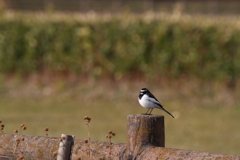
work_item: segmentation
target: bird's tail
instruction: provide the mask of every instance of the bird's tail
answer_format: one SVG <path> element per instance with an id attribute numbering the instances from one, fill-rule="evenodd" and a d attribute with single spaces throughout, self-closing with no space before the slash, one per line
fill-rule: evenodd
<path id="1" fill-rule="evenodd" d="M 174 118 L 174 116 L 162 107 L 160 108 L 172 117 Z"/>

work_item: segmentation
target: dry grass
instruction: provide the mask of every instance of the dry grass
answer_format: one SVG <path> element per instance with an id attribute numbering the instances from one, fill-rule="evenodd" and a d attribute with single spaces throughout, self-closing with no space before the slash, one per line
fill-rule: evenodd
<path id="1" fill-rule="evenodd" d="M 22 123 L 29 127 L 23 134 L 45 136 L 44 127 L 49 127 L 49 136 L 59 137 L 62 133 L 75 135 L 77 139 L 86 139 L 88 132 L 86 128 L 85 123 L 82 119 L 87 114 L 91 119 L 91 141 L 106 141 L 105 135 L 109 130 L 113 130 L 117 135 L 114 139 L 114 142 L 126 143 L 126 118 L 128 114 L 137 114 L 146 112 L 147 111 L 138 104 L 137 98 L 139 91 L 142 87 L 148 87 L 156 96 L 161 102 L 167 110 L 177 118 L 173 119 L 158 109 L 153 110 L 153 114 L 163 114 L 165 118 L 166 147 L 183 149 L 207 151 L 210 152 L 230 154 L 239 154 L 240 127 L 239 126 L 240 117 L 239 98 L 239 92 L 229 91 L 217 83 L 198 85 L 189 81 L 179 81 L 176 83 L 166 83 L 164 80 L 158 83 L 142 82 L 109 82 L 81 81 L 74 84 L 61 81 L 46 84 L 26 83 L 13 81 L 0 86 L 0 92 L 1 96 L 0 101 L 1 107 L 0 118 L 5 125 L 4 133 L 12 133 Z"/>

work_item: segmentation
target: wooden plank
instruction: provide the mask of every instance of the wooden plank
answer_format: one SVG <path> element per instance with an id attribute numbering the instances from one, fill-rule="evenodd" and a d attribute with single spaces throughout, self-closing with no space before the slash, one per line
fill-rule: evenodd
<path id="1" fill-rule="evenodd" d="M 128 115 L 127 134 L 127 146 L 126 159 L 136 159 L 136 158 L 145 148 L 149 146 L 164 147 L 165 145 L 164 121 L 164 116 L 158 115 L 143 115 L 137 114 L 139 115 Z"/>
<path id="2" fill-rule="evenodd" d="M 57 156 L 57 160 L 70 160 L 71 155 L 71 151 L 74 141 L 74 136 L 70 135 L 62 134 L 61 137 L 61 142 L 59 143 L 59 147 Z"/>

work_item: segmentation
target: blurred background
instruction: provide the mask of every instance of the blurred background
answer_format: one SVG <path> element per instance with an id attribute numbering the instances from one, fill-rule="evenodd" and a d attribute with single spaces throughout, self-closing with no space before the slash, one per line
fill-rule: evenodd
<path id="1" fill-rule="evenodd" d="M 239 155 L 240 141 L 240 94 L 239 90 L 240 60 L 240 2 L 232 0 L 213 1 L 139 0 L 70 0 L 2 0 L 0 4 L 0 119 L 5 126 L 3 132 L 14 134 L 14 130 L 19 129 L 21 124 L 25 124 L 27 129 L 20 134 L 45 136 L 44 128 L 49 127 L 48 136 L 60 137 L 61 133 L 75 135 L 77 139 L 87 139 L 88 131 L 83 116 L 91 117 L 90 128 L 91 141 L 107 141 L 105 135 L 111 130 L 116 133 L 111 142 L 126 143 L 126 135 L 127 115 L 145 113 L 146 109 L 142 108 L 138 103 L 139 90 L 144 87 L 148 88 L 160 101 L 166 109 L 174 115 L 175 120 L 160 110 L 154 109 L 152 114 L 161 114 L 165 116 L 166 147 L 171 148 L 206 151 L 215 153 L 234 154 Z"/>

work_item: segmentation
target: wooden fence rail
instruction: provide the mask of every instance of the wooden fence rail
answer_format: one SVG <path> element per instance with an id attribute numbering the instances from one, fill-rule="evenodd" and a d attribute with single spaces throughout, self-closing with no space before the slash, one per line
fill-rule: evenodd
<path id="1" fill-rule="evenodd" d="M 96 11 L 97 12 L 112 12 L 125 11 L 128 9 L 133 12 L 142 12 L 151 10 L 156 11 L 172 12 L 173 8 L 175 8 L 177 3 L 179 4 L 181 3 L 185 13 L 199 13 L 222 14 L 240 14 L 240 5 L 238 0 L 227 0 L 227 4 L 225 0 L 186 0 L 182 1 L 170 0 L 114 0 L 70 0 L 72 1 L 66 0 L 2 0 L 3 6 L 8 9 L 16 10 L 31 11 L 47 10 L 51 8 L 57 11 L 78 12 Z"/>
<path id="2" fill-rule="evenodd" d="M 88 143 L 82 140 L 73 140 L 74 136 L 62 135 L 61 138 L 23 135 L 3 134 L 0 135 L 0 159 L 3 160 L 15 159 L 36 160 L 55 160 L 53 159 L 61 160 L 65 159 L 80 160 L 98 159 L 125 160 L 133 160 L 148 159 L 152 160 L 159 159 L 165 159 L 172 160 L 181 159 L 188 160 L 192 159 L 196 160 L 215 159 L 223 159 L 240 160 L 240 156 L 234 155 L 230 155 L 216 154 L 205 152 L 185 150 L 166 148 L 164 148 L 165 144 L 164 131 L 164 117 L 159 115 L 129 115 L 128 118 L 127 144 L 120 143 L 98 142 L 89 141 Z M 67 157 L 63 157 L 67 155 Z"/>

